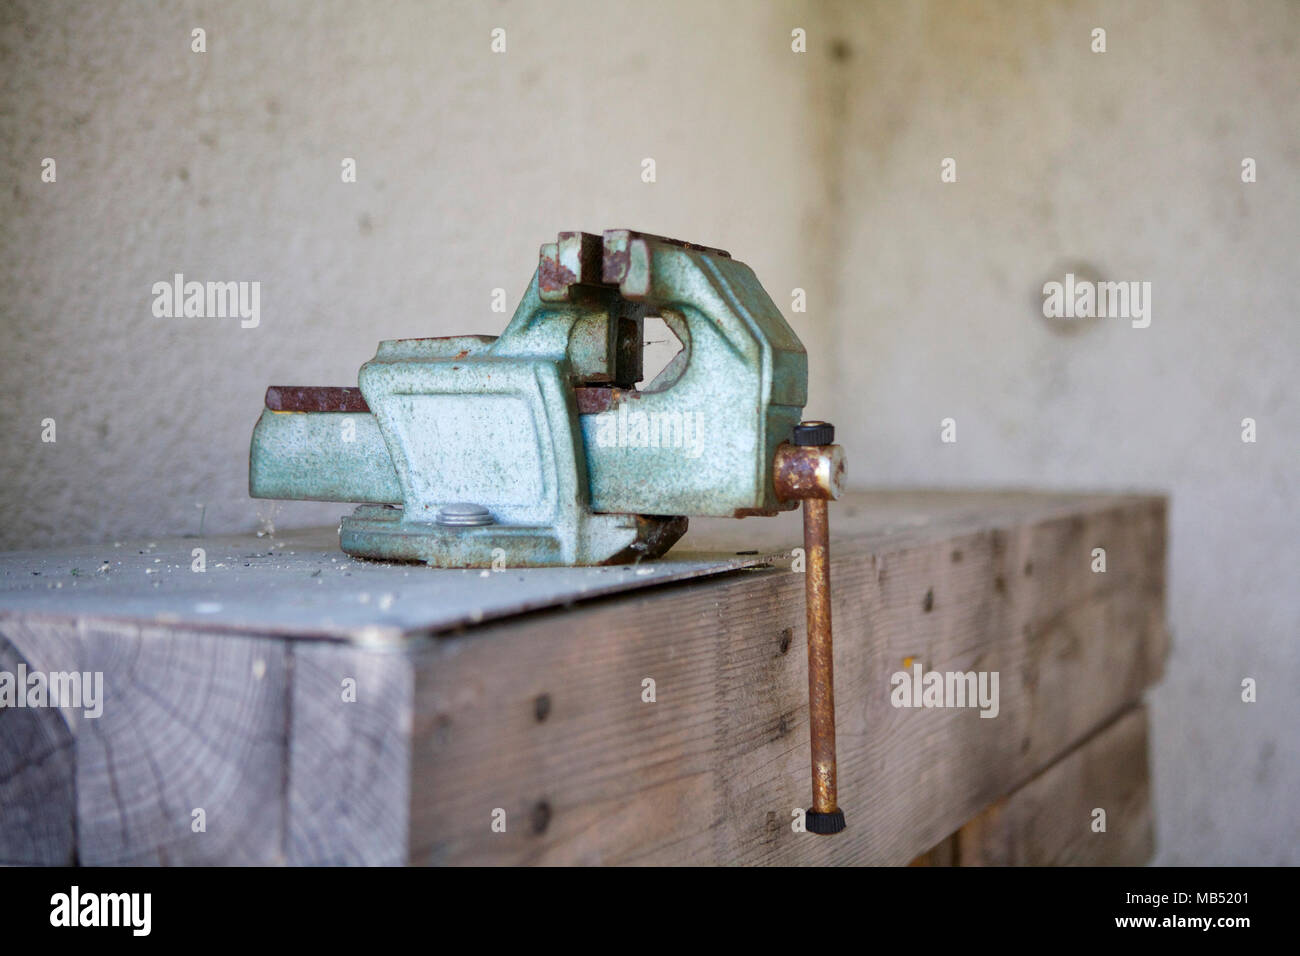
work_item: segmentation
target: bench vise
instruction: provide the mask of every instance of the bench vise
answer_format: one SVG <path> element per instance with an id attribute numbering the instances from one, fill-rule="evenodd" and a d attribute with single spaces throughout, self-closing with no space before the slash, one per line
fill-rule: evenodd
<path id="1" fill-rule="evenodd" d="M 750 268 L 717 249 L 621 229 L 598 235 L 569 231 L 541 247 L 538 268 L 503 334 L 386 340 L 360 369 L 357 388 L 272 386 L 251 440 L 250 496 L 360 503 L 340 524 L 341 549 L 354 556 L 455 568 L 614 564 L 662 556 L 686 531 L 688 516 L 740 517 L 775 514 L 805 504 L 811 707 L 814 719 L 814 806 L 807 827 L 815 832 L 838 832 L 844 821 L 835 804 L 826 501 L 839 495 L 845 465 L 829 424 L 800 422 L 807 391 L 807 353 Z M 642 386 L 644 321 L 659 316 L 683 347 L 659 375 Z M 824 746 L 829 718 L 829 764 Z M 818 722 L 823 742 L 819 769 Z"/>

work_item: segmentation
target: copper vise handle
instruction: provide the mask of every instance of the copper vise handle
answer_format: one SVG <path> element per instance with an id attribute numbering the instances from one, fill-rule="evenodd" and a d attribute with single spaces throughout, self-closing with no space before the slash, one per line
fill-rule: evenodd
<path id="1" fill-rule="evenodd" d="M 829 544 L 828 501 L 840 497 L 845 469 L 842 449 L 833 443 L 833 427 L 824 422 L 804 422 L 795 428 L 792 442 L 779 445 L 775 457 L 774 485 L 779 499 L 802 501 L 804 540 L 811 760 L 813 803 L 805 815 L 805 828 L 810 832 L 828 836 L 845 830 L 845 820 L 837 801 Z"/>

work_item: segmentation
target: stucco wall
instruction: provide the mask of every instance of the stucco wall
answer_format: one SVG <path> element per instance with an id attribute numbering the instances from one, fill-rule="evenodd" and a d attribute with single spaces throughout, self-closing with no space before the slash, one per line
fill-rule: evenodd
<path id="1" fill-rule="evenodd" d="M 246 498 L 247 441 L 267 383 L 349 384 L 379 338 L 500 331 L 491 290 L 506 288 L 511 310 L 534 268 L 537 246 L 560 229 L 627 226 L 726 247 L 754 267 L 811 351 L 812 413 L 836 420 L 858 484 L 1144 488 L 1172 493 L 1170 615 L 1176 644 L 1165 682 L 1153 694 L 1160 861 L 1300 863 L 1300 695 L 1296 400 L 1287 388 L 1300 346 L 1291 282 L 1300 248 L 1299 6 L 1285 3 L 780 4 L 667 2 L 655 4 L 17 3 L 0 7 L 0 211 L 4 226 L 0 264 L 0 548 L 183 533 L 234 529 L 336 521 L 339 505 L 275 505 Z M 1151 323 L 1046 321 L 1041 286 L 1065 276 L 1152 282 Z M 179 272 L 200 280 L 261 281 L 261 321 L 154 318 L 151 286 Z M 1259 703 L 1240 703 L 1240 680 L 1259 680 Z M 809 312 L 788 312 L 793 287 L 807 289 Z M 808 53 L 790 51 L 792 28 L 808 31 Z M 356 158 L 357 183 L 340 182 L 342 158 Z M 1259 182 L 1241 183 L 1241 160 L 1255 158 Z M 1092 28 L 1107 29 L 1107 53 L 1090 51 Z M 192 28 L 206 29 L 207 53 L 190 52 Z M 42 158 L 57 160 L 57 183 L 41 182 Z M 57 420 L 57 443 L 39 441 L 44 418 Z M 506 28 L 506 53 L 490 51 L 492 28 Z M 1240 441 L 1244 417 L 1257 420 L 1258 442 Z M 957 182 L 940 182 L 943 158 L 956 159 Z M 956 420 L 957 442 L 940 441 L 941 419 Z M 643 158 L 655 159 L 657 182 L 641 181 Z"/>

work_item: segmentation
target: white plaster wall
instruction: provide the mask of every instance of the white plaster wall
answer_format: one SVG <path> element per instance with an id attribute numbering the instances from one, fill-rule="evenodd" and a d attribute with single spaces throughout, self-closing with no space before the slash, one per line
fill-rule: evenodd
<path id="1" fill-rule="evenodd" d="M 859 480 L 884 484 L 1164 490 L 1171 494 L 1169 615 L 1174 641 L 1166 678 L 1152 695 L 1159 862 L 1300 864 L 1300 587 L 1300 510 L 1297 506 L 1300 409 L 1293 386 L 1300 354 L 1295 291 L 1300 244 L 1300 5 L 1283 3 L 1146 3 L 880 4 L 852 21 L 852 80 L 846 86 L 834 179 L 844 200 L 830 321 L 836 416 Z M 1152 282 L 1151 325 L 1143 330 L 1115 318 L 1073 325 L 1044 320 L 1042 286 L 1071 270 L 1103 279 Z M 1256 158 L 1259 182 L 1242 184 L 1241 159 Z M 957 159 L 957 183 L 940 183 L 942 158 Z M 1091 29 L 1107 29 L 1107 53 L 1090 52 Z M 1244 677 L 1258 680 L 1258 703 L 1240 702 Z M 957 421 L 957 443 L 940 442 L 940 421 Z M 1243 444 L 1241 420 L 1257 420 L 1258 442 Z"/>
<path id="2" fill-rule="evenodd" d="M 339 505 L 253 503 L 246 496 L 247 441 L 267 383 L 349 384 L 379 338 L 501 330 L 490 290 L 504 286 L 513 306 L 534 268 L 537 246 L 560 229 L 628 226 L 725 247 L 750 264 L 784 309 L 794 286 L 808 289 L 809 313 L 787 314 L 812 353 L 812 412 L 836 420 L 858 484 L 1144 488 L 1172 493 L 1170 616 L 1176 642 L 1165 682 L 1153 693 L 1159 861 L 1174 863 L 1300 863 L 1300 695 L 1296 401 L 1288 387 L 1300 345 L 1292 286 L 1299 247 L 1300 6 L 1283 2 L 1006 3 L 307 3 L 55 3 L 0 7 L 0 548 L 183 533 L 217 531 L 335 521 Z M 1153 282 L 1151 328 L 1107 320 L 1064 329 L 1041 318 L 1041 285 L 1067 272 Z M 150 286 L 180 270 L 190 278 L 260 280 L 262 325 L 243 331 L 235 320 L 154 319 Z M 1239 703 L 1243 676 L 1259 679 L 1259 703 Z M 1258 160 L 1259 183 L 1240 183 L 1241 157 Z M 808 30 L 809 53 L 790 53 L 790 29 Z M 489 30 L 507 28 L 507 54 L 489 52 Z M 1089 52 L 1092 27 L 1107 28 L 1108 53 Z M 359 182 L 340 183 L 342 157 L 357 158 Z M 943 417 L 957 419 L 957 444 L 938 441 Z M 189 52 L 193 27 L 207 29 L 208 53 Z M 1257 419 L 1259 442 L 1240 442 L 1240 420 Z M 58 183 L 39 181 L 44 156 L 58 160 Z M 939 162 L 956 158 L 958 182 L 940 183 Z M 39 442 L 45 417 L 57 419 L 58 443 Z M 642 184 L 640 161 L 655 158 L 659 181 Z"/>

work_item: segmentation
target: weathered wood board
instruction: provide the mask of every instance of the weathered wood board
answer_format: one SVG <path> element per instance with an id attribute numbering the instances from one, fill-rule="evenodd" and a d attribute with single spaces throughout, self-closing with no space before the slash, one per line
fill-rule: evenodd
<path id="1" fill-rule="evenodd" d="M 0 647 L 34 668 L 100 670 L 104 675 L 103 715 L 88 719 L 66 708 L 40 713 L 42 727 L 9 734 L 16 711 L 0 710 L 0 853 L 11 863 L 74 854 L 83 863 L 907 863 L 1031 781 L 1138 703 L 1165 658 L 1165 502 L 1152 496 L 1012 493 L 879 492 L 853 495 L 832 508 L 832 576 L 841 803 L 850 829 L 830 839 L 792 831 L 792 812 L 810 797 L 802 581 L 789 556 L 800 543 L 798 516 L 695 523 L 684 551 L 757 551 L 763 566 L 447 629 L 410 619 L 398 639 L 368 640 L 364 619 L 353 632 L 295 637 L 279 623 L 273 633 L 129 620 L 106 621 L 0 606 Z M 890 676 L 915 664 L 927 671 L 985 671 L 999 674 L 998 716 L 982 719 L 978 709 L 893 707 Z M 49 794 L 45 838 L 31 840 L 33 793 Z M 1106 548 L 1106 571 L 1093 571 L 1093 549 Z"/>
<path id="2" fill-rule="evenodd" d="M 1128 711 L 1020 788 L 985 810 L 955 833 L 955 864 L 966 866 L 1011 865 L 1140 865 L 1149 859 L 1154 849 L 1154 830 L 1151 812 L 1146 711 L 1140 706 Z"/>

